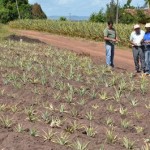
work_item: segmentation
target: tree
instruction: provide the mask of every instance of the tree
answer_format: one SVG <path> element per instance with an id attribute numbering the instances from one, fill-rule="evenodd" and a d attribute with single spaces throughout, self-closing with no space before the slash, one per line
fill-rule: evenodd
<path id="1" fill-rule="evenodd" d="M 135 8 L 132 6 L 131 5 L 132 0 L 127 0 L 127 2 L 124 6 L 123 8 L 125 9 L 130 8 Z"/>
<path id="2" fill-rule="evenodd" d="M 60 21 L 67 21 L 67 18 L 62 16 L 62 17 L 59 18 Z"/>
<path id="3" fill-rule="evenodd" d="M 33 19 L 46 19 L 47 17 L 45 13 L 43 11 L 40 5 L 36 3 L 33 5 L 32 6 L 32 15 Z"/>
<path id="4" fill-rule="evenodd" d="M 145 6 L 146 4 L 149 10 L 150 8 L 150 0 L 145 0 Z"/>
<path id="5" fill-rule="evenodd" d="M 4 23 L 8 23 L 6 22 L 11 21 L 19 18 L 24 19 L 33 19 L 31 18 L 37 19 L 41 19 L 46 18 L 46 16 L 42 9 L 40 5 L 38 4 L 33 5 L 33 6 L 28 3 L 28 0 L 0 0 L 0 22 Z"/>
<path id="6" fill-rule="evenodd" d="M 92 13 L 89 19 L 89 21 L 94 22 L 102 22 L 102 23 L 106 21 L 106 19 L 105 12 L 104 14 L 102 9 L 97 13 Z"/>
<path id="7" fill-rule="evenodd" d="M 118 7 L 114 0 L 110 0 L 112 1 L 108 4 L 107 5 L 106 14 L 107 20 L 110 20 L 114 22 L 116 21 L 116 19 L 117 7 L 120 8 L 119 4 Z"/>

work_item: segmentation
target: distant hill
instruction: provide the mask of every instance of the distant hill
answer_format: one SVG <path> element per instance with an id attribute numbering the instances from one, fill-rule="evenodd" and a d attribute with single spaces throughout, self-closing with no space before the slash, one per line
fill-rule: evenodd
<path id="1" fill-rule="evenodd" d="M 69 20 L 76 21 L 88 20 L 90 18 L 87 16 L 62 16 L 65 17 Z M 58 20 L 61 16 L 50 16 L 47 18 L 54 20 Z"/>

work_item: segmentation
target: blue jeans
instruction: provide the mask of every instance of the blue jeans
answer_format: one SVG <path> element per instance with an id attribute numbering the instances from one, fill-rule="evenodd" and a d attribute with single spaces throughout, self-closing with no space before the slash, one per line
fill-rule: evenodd
<path id="1" fill-rule="evenodd" d="M 109 44 L 106 43 L 105 48 L 106 46 L 106 63 L 109 67 L 110 66 L 114 67 L 114 50 L 115 46 L 112 44 L 111 43 Z"/>
<path id="2" fill-rule="evenodd" d="M 146 67 L 145 71 L 150 74 L 150 50 L 146 50 L 145 53 L 145 59 Z"/>

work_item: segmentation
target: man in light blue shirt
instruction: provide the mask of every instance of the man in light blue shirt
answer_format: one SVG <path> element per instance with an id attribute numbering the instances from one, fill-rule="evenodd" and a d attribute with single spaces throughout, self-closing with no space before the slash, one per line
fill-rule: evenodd
<path id="1" fill-rule="evenodd" d="M 143 74 L 145 71 L 145 63 L 144 50 L 144 46 L 142 45 L 142 41 L 144 37 L 145 33 L 142 29 L 141 31 L 140 25 L 136 24 L 135 26 L 134 24 L 134 30 L 131 34 L 130 38 L 130 42 L 132 45 L 133 56 L 135 65 L 135 69 L 136 73 L 140 73 L 142 70 Z M 141 65 L 140 67 L 139 60 L 141 64 Z"/>
<path id="2" fill-rule="evenodd" d="M 150 23 L 148 23 L 145 25 L 146 31 L 146 33 L 145 33 L 143 41 L 145 46 L 145 59 L 146 67 L 145 72 L 146 70 L 146 75 L 149 75 L 150 77 Z"/>

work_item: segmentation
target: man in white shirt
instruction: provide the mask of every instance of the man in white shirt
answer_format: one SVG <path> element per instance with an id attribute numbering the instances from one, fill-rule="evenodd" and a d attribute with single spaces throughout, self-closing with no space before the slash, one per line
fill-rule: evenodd
<path id="1" fill-rule="evenodd" d="M 130 38 L 130 42 L 132 45 L 133 55 L 135 66 L 136 73 L 140 73 L 141 71 L 144 72 L 145 70 L 145 65 L 144 50 L 144 46 L 142 45 L 142 41 L 144 37 L 145 33 L 142 29 L 141 31 L 140 25 L 136 24 L 135 26 L 134 24 L 134 30 L 131 34 Z M 140 68 L 139 62 L 140 60 L 141 66 Z"/>

